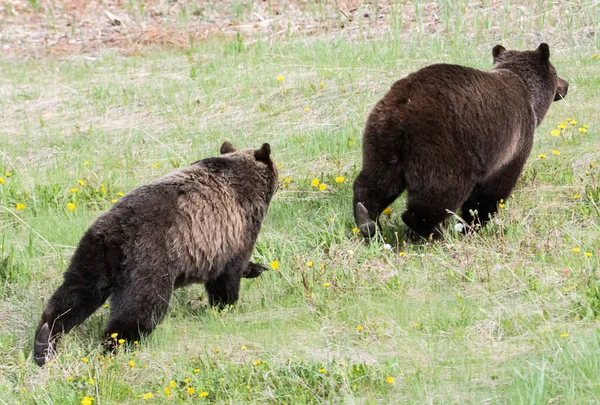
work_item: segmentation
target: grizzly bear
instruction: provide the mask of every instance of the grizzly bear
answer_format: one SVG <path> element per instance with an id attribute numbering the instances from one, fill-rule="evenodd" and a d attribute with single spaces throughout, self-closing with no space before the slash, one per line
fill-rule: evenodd
<path id="1" fill-rule="evenodd" d="M 150 333 L 165 315 L 173 290 L 194 283 L 204 283 L 210 304 L 221 307 L 236 303 L 242 278 L 258 277 L 266 267 L 249 261 L 271 199 L 278 187 L 278 171 L 270 156 L 270 145 L 265 143 L 259 150 L 248 149 L 236 151 L 228 141 L 220 149 L 222 156 L 203 159 L 130 192 L 94 222 L 81 239 L 64 276 L 64 281 L 50 299 L 43 313 L 35 334 L 34 359 L 41 367 L 51 353 L 58 338 L 80 324 L 110 297 L 110 318 L 105 331 L 105 344 L 111 345 L 110 336 L 117 332 L 119 338 L 134 341 Z"/>
<path id="2" fill-rule="evenodd" d="M 363 166 L 354 183 L 354 217 L 360 231 L 368 238 L 375 234 L 380 213 L 404 191 L 408 191 L 407 206 L 402 218 L 407 227 L 406 235 L 411 239 L 441 237 L 439 224 L 460 207 L 462 217 L 467 224 L 483 226 L 496 211 L 498 202 L 508 197 L 516 183 L 532 147 L 535 128 L 539 125 L 551 104 L 567 95 L 568 83 L 558 76 L 549 59 L 549 46 L 543 42 L 535 51 L 513 51 L 498 45 L 492 49 L 493 66 L 490 72 L 457 65 L 436 64 L 425 67 L 394 83 L 391 89 L 377 104 L 367 119 L 363 137 Z"/>

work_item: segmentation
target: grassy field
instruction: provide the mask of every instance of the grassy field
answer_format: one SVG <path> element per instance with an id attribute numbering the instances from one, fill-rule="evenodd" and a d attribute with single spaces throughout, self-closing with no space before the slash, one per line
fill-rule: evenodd
<path id="1" fill-rule="evenodd" d="M 354 30 L 336 29 L 309 36 L 294 35 L 271 38 L 210 38 L 183 51 L 164 49 L 126 57 L 109 50 L 94 55 L 4 59 L 0 63 L 0 403 L 77 404 L 112 404 L 150 402 L 245 403 L 449 403 L 552 404 L 600 403 L 600 175 L 600 58 L 600 5 L 593 0 L 559 7 L 540 2 L 536 7 L 505 4 L 500 10 L 450 1 L 440 2 L 439 29 L 430 30 L 419 18 L 426 5 L 416 1 L 411 16 L 398 13 L 386 18 L 387 29 L 377 33 L 366 19 Z M 253 258 L 274 268 L 256 280 L 244 280 L 239 305 L 222 313 L 209 309 L 202 285 L 177 291 L 164 322 L 132 351 L 105 359 L 99 345 L 108 310 L 102 309 L 61 341 L 58 358 L 39 369 L 31 359 L 33 333 L 46 300 L 56 288 L 80 237 L 92 221 L 125 192 L 183 165 L 215 154 L 226 139 L 238 147 L 256 147 L 267 141 L 280 168 L 281 187 L 272 202 Z M 431 244 L 405 244 L 401 214 L 406 200 L 398 199 L 383 220 L 385 239 L 368 244 L 353 232 L 351 184 L 360 167 L 361 132 L 367 113 L 395 80 L 422 66 L 437 62 L 457 63 L 483 69 L 491 67 L 491 48 L 498 42 L 510 48 L 533 49 L 543 41 L 550 42 L 552 62 L 571 86 L 566 101 L 554 103 L 536 134 L 536 143 L 518 186 L 494 222 L 476 236 L 455 235 L 451 218 L 445 240 Z M 327 186 L 322 190 L 312 184 L 314 178 Z"/>

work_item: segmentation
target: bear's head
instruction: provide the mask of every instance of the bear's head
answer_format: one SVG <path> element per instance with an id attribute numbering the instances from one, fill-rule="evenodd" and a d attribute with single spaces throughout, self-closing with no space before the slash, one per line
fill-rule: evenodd
<path id="1" fill-rule="evenodd" d="M 553 101 L 557 101 L 562 99 L 566 96 L 568 89 L 568 83 L 557 75 L 556 70 L 549 60 L 550 54 L 549 47 L 546 43 L 542 43 L 536 50 L 530 51 L 523 51 L 507 50 L 503 46 L 499 45 L 494 46 L 492 52 L 494 64 L 493 70 L 504 69 L 509 70 L 519 76 L 531 92 L 534 109 L 536 114 L 537 124 L 539 124 Z"/>
<path id="2" fill-rule="evenodd" d="M 233 159 L 239 159 L 254 166 L 251 170 L 267 183 L 270 188 L 268 198 L 271 198 L 278 188 L 278 170 L 276 165 L 270 157 L 270 145 L 267 143 L 263 143 L 260 149 L 244 149 L 236 150 L 230 142 L 224 142 L 221 147 L 220 150 L 221 155 Z"/>

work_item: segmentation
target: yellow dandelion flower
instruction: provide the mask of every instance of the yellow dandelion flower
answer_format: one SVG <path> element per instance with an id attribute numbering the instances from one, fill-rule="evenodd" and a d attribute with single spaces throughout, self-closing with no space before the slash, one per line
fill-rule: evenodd
<path id="1" fill-rule="evenodd" d="M 388 378 L 387 376 L 386 382 L 391 385 L 393 385 L 395 381 L 393 377 L 389 376 Z"/>
<path id="2" fill-rule="evenodd" d="M 169 387 L 165 387 L 164 389 L 164 393 L 167 395 L 170 395 L 171 393 L 171 391 Z"/>
<path id="3" fill-rule="evenodd" d="M 595 53 L 591 55 L 592 59 L 598 59 L 598 55 L 599 54 Z"/>
<path id="4" fill-rule="evenodd" d="M 191 380 L 191 378 L 187 377 L 189 378 L 185 378 L 184 381 L 186 384 L 190 384 L 189 383 Z"/>
<path id="5" fill-rule="evenodd" d="M 194 373 L 198 373 L 201 371 L 199 370 L 201 369 L 197 368 L 193 370 Z"/>
<path id="6" fill-rule="evenodd" d="M 555 155 L 560 155 L 560 151 L 556 150 L 552 150 L 552 154 Z"/>
<path id="7" fill-rule="evenodd" d="M 322 368 L 318 370 L 320 371 L 319 372 L 323 374 L 327 373 L 326 372 L 326 369 Z"/>
<path id="8" fill-rule="evenodd" d="M 359 231 L 360 230 L 356 227 L 355 226 L 352 230 L 352 231 L 353 234 L 357 234 Z"/>
<path id="9" fill-rule="evenodd" d="M 585 256 L 587 257 L 591 257 L 593 255 L 592 252 L 585 252 Z"/>
<path id="10" fill-rule="evenodd" d="M 572 247 L 572 252 L 577 253 L 578 253 L 582 250 L 578 247 L 574 247 L 573 249 Z"/>
<path id="11" fill-rule="evenodd" d="M 345 177 L 341 176 L 337 176 L 339 177 L 336 177 L 335 182 L 337 183 L 341 183 L 345 181 Z"/>
<path id="12" fill-rule="evenodd" d="M 138 342 L 137 340 L 133 342 L 134 345 L 138 345 L 139 344 L 139 340 Z"/>
<path id="13" fill-rule="evenodd" d="M 112 333 L 111 336 L 112 339 L 117 339 L 118 335 L 118 333 Z"/>
<path id="14" fill-rule="evenodd" d="M 125 339 L 119 339 L 118 342 L 119 345 L 123 345 L 126 341 Z"/>
<path id="15" fill-rule="evenodd" d="M 414 328 L 420 327 L 420 323 L 412 323 L 410 326 Z"/>
<path id="16" fill-rule="evenodd" d="M 206 397 L 210 394 L 209 393 L 204 391 L 205 392 L 201 392 L 197 395 L 200 397 Z"/>
<path id="17" fill-rule="evenodd" d="M 9 178 L 11 177 L 11 173 L 10 172 L 6 172 L 5 175 L 8 179 Z"/>
<path id="18" fill-rule="evenodd" d="M 550 132 L 550 134 L 555 137 L 561 136 L 559 135 L 561 134 L 560 130 L 555 129 Z"/>
<path id="19" fill-rule="evenodd" d="M 323 183 L 322 182 L 319 186 L 319 190 L 321 191 L 325 191 L 327 187 L 327 185 Z"/>
<path id="20" fill-rule="evenodd" d="M 573 198 L 576 199 L 580 199 L 580 194 L 578 193 L 574 195 Z"/>
<path id="21" fill-rule="evenodd" d="M 104 309 L 105 308 L 109 308 L 109 304 L 108 303 L 104 303 L 106 304 L 103 304 Z"/>
<path id="22" fill-rule="evenodd" d="M 81 361 L 85 363 L 89 363 L 89 359 L 87 357 L 83 357 L 82 356 Z"/>
<path id="23" fill-rule="evenodd" d="M 157 168 L 160 167 L 161 163 L 159 162 L 158 162 L 154 164 L 153 167 L 153 168 Z"/>
<path id="24" fill-rule="evenodd" d="M 597 165 L 598 164 L 594 161 L 593 161 L 589 163 L 590 168 L 595 168 Z"/>
<path id="25" fill-rule="evenodd" d="M 78 179 L 78 183 L 80 186 L 84 186 L 85 185 L 85 181 L 80 179 L 79 181 Z"/>
<path id="26" fill-rule="evenodd" d="M 363 326 L 359 325 L 356 327 L 356 330 L 360 332 L 363 331 L 364 327 L 363 329 Z"/>
<path id="27" fill-rule="evenodd" d="M 18 211 L 22 210 L 26 208 L 26 205 L 22 203 L 17 203 L 15 207 L 17 211 Z"/>
<path id="28" fill-rule="evenodd" d="M 175 388 L 176 386 L 176 382 L 172 380 L 169 382 L 169 384 L 171 388 Z"/>
<path id="29" fill-rule="evenodd" d="M 560 337 L 565 338 L 567 338 L 569 335 L 566 333 L 562 333 L 560 336 Z"/>
<path id="30" fill-rule="evenodd" d="M 582 127 L 578 128 L 578 131 L 582 134 L 586 134 L 588 132 L 586 128 Z"/>
<path id="31" fill-rule="evenodd" d="M 88 382 L 90 385 L 94 385 L 95 383 L 93 379 L 91 377 L 90 379 L 89 377 Z"/>
<path id="32" fill-rule="evenodd" d="M 70 193 L 76 193 L 80 190 L 77 188 L 72 188 L 67 191 Z"/>
<path id="33" fill-rule="evenodd" d="M 270 264 L 271 269 L 273 270 L 277 270 L 279 267 L 279 262 L 277 261 L 272 261 Z"/>
<path id="34" fill-rule="evenodd" d="M 285 80 L 284 76 L 280 75 L 278 76 L 277 77 L 277 81 L 280 82 L 284 81 Z"/>
<path id="35" fill-rule="evenodd" d="M 582 128 L 587 129 L 589 129 L 589 126 L 587 125 L 583 125 Z"/>
<path id="36" fill-rule="evenodd" d="M 408 254 L 404 251 L 400 251 L 402 252 L 399 252 L 399 256 L 402 257 L 404 257 Z"/>
<path id="37" fill-rule="evenodd" d="M 261 361 L 259 360 L 257 360 L 252 363 L 255 367 L 256 366 L 261 364 Z"/>
<path id="38" fill-rule="evenodd" d="M 577 121 L 573 120 L 571 120 L 570 123 L 572 125 L 576 125 L 577 123 Z"/>
<path id="39" fill-rule="evenodd" d="M 122 192 L 118 192 L 117 195 L 119 197 L 123 197 L 124 195 L 124 193 Z"/>
<path id="40" fill-rule="evenodd" d="M 291 178 L 289 177 L 285 177 L 284 180 L 285 183 L 289 183 L 291 182 Z"/>
<path id="41" fill-rule="evenodd" d="M 74 203 L 68 203 L 66 206 L 66 208 L 70 211 L 71 211 L 75 210 L 76 206 Z"/>
<path id="42" fill-rule="evenodd" d="M 111 203 L 113 203 L 113 204 L 119 201 L 117 200 L 119 199 L 111 199 Z"/>
<path id="43" fill-rule="evenodd" d="M 131 368 L 135 367 L 135 362 L 133 361 L 129 361 L 128 364 Z"/>
<path id="44" fill-rule="evenodd" d="M 145 400 L 151 399 L 154 395 L 153 393 L 146 393 L 144 394 L 143 394 L 142 398 Z"/>
<path id="45" fill-rule="evenodd" d="M 315 178 L 311 181 L 311 185 L 314 187 L 318 187 L 320 182 L 319 182 L 318 178 Z"/>
<path id="46" fill-rule="evenodd" d="M 95 398 L 86 396 L 81 399 L 81 405 L 92 405 Z"/>
<path id="47" fill-rule="evenodd" d="M 307 265 L 309 268 L 313 267 L 314 263 L 313 261 L 309 261 L 308 263 L 307 261 Z"/>
<path id="48" fill-rule="evenodd" d="M 89 161 L 86 161 L 82 164 L 86 167 L 89 166 Z"/>
<path id="49" fill-rule="evenodd" d="M 309 107 L 305 107 L 304 110 L 305 112 L 309 112 L 310 110 L 310 108 Z"/>
<path id="50" fill-rule="evenodd" d="M 384 209 L 383 212 L 384 215 L 388 215 L 392 212 L 392 208 L 388 207 Z"/>
<path id="51" fill-rule="evenodd" d="M 505 208 L 505 204 L 502 203 L 497 206 L 501 209 L 504 209 Z"/>
<path id="52" fill-rule="evenodd" d="M 320 83 L 319 86 L 320 87 L 322 88 L 326 86 L 325 85 L 324 83 Z"/>
<path id="53" fill-rule="evenodd" d="M 67 381 L 70 382 L 74 381 L 73 380 L 73 377 L 69 376 L 68 378 L 67 376 Z"/>
<path id="54" fill-rule="evenodd" d="M 557 126 L 557 128 L 564 129 L 566 128 L 566 124 L 567 123 L 563 122 Z"/>
<path id="55" fill-rule="evenodd" d="M 5 184 L 5 179 L 2 177 L 0 177 L 0 184 Z"/>
<path id="56" fill-rule="evenodd" d="M 195 389 L 191 387 L 187 387 L 186 390 L 188 394 L 189 395 L 193 395 L 195 393 Z"/>
<path id="57" fill-rule="evenodd" d="M 546 155 L 544 154 L 540 154 L 539 153 L 538 158 L 542 159 L 546 158 Z"/>
<path id="58" fill-rule="evenodd" d="M 331 283 L 323 283 L 322 286 L 326 288 L 330 287 Z"/>

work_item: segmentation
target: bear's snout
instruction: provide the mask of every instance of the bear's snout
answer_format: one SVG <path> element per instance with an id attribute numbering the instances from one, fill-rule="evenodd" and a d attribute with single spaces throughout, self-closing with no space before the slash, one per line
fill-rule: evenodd
<path id="1" fill-rule="evenodd" d="M 568 82 L 563 79 L 559 77 L 555 95 L 554 100 L 554 101 L 558 101 L 564 98 L 567 94 L 569 85 Z"/>

